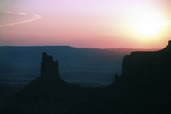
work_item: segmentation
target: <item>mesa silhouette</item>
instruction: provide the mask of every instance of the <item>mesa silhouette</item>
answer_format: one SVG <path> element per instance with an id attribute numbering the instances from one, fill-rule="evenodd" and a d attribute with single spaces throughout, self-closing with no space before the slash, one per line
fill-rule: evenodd
<path id="1" fill-rule="evenodd" d="M 94 114 L 97 113 L 102 114 L 107 113 L 111 114 L 115 113 L 124 114 L 134 113 L 138 114 L 167 113 L 171 113 L 169 107 L 170 103 L 170 96 L 169 96 L 171 84 L 170 85 L 171 79 L 170 77 L 171 73 L 170 67 L 171 63 L 171 41 L 169 41 L 168 46 L 161 50 L 153 52 L 132 52 L 131 54 L 124 57 L 122 67 L 122 72 L 120 76 L 117 73 L 114 77 L 114 79 L 110 85 L 106 87 L 96 88 L 83 88 L 76 84 L 67 83 L 61 79 L 58 67 L 58 62 L 53 60 L 52 56 L 48 56 L 45 52 L 42 56 L 41 70 L 40 77 L 34 80 L 21 91 L 16 94 L 12 100 L 8 100 L 7 104 L 3 107 L 3 113 L 42 113 L 57 113 L 61 114 L 68 113 L 79 113 L 84 114 L 90 113 Z"/>
<path id="2" fill-rule="evenodd" d="M 167 47 L 158 51 L 150 52 L 132 52 L 131 54 L 124 57 L 122 65 L 122 72 L 120 86 L 120 95 L 127 100 L 123 100 L 124 104 L 127 104 L 138 107 L 137 110 L 141 110 L 141 112 L 145 111 L 149 111 L 159 113 L 157 112 L 163 113 L 167 112 L 168 113 L 169 108 L 168 106 L 170 101 L 170 97 L 169 95 L 171 88 L 171 72 L 170 68 L 171 62 L 171 41 L 169 41 Z"/>

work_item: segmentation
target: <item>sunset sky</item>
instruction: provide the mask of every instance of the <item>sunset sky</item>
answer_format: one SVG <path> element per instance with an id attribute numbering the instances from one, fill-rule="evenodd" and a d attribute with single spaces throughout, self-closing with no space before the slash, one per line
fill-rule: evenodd
<path id="1" fill-rule="evenodd" d="M 20 46 L 53 45 L 66 45 L 76 47 L 101 48 L 159 48 L 164 47 L 169 39 L 171 40 L 171 13 L 168 11 L 171 11 L 171 0 L 0 0 L 0 46 Z"/>

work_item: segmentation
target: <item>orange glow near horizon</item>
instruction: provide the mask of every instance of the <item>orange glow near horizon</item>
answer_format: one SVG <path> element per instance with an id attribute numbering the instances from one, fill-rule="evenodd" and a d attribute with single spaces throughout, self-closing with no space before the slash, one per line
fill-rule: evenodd
<path id="1" fill-rule="evenodd" d="M 49 45 L 67 45 L 75 47 L 100 48 L 160 48 L 164 47 L 171 36 L 171 16 L 170 12 L 171 8 L 171 4 L 170 0 L 104 0 L 87 0 L 83 1 L 79 0 L 64 0 L 60 1 L 54 0 L 12 0 L 14 1 L 6 0 L 2 0 L 0 3 L 0 46 L 9 46 L 14 45 L 18 46 Z"/>

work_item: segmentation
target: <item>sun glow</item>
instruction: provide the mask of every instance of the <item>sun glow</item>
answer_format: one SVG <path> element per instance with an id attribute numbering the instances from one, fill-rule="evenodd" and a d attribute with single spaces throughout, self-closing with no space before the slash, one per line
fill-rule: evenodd
<path id="1" fill-rule="evenodd" d="M 165 16 L 159 11 L 152 9 L 148 8 L 150 9 L 144 9 L 137 8 L 133 10 L 132 9 L 130 13 L 131 15 L 129 19 L 129 27 L 132 32 L 132 34 L 138 38 L 140 40 L 146 41 L 153 40 L 159 40 L 159 36 L 160 38 L 166 30 L 166 26 L 168 23 L 168 22 Z"/>

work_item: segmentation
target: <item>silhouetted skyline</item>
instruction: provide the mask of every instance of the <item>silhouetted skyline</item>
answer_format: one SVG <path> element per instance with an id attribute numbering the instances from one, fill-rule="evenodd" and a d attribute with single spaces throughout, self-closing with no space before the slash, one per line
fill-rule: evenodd
<path id="1" fill-rule="evenodd" d="M 98 87 L 94 88 L 88 87 L 80 87 L 79 84 L 74 84 L 68 83 L 61 79 L 60 72 L 58 68 L 58 61 L 54 60 L 52 56 L 49 56 L 46 52 L 42 53 L 42 57 L 40 75 L 39 77 L 31 82 L 15 95 L 11 98 L 9 97 L 5 101 L 5 103 L 0 111 L 5 114 L 12 113 L 22 114 L 25 113 L 63 113 L 61 114 L 69 113 L 67 114 L 74 113 L 82 114 L 93 113 L 91 114 L 98 113 L 102 114 L 107 113 L 111 114 L 116 113 L 124 114 L 137 113 L 143 114 L 160 113 L 170 113 L 170 98 L 169 94 L 171 85 L 170 84 L 171 79 L 170 76 L 171 72 L 169 67 L 171 63 L 170 59 L 171 55 L 171 41 L 169 41 L 167 47 L 158 51 L 153 51 L 133 52 L 129 55 L 126 55 L 123 60 L 122 69 L 121 75 L 115 74 L 113 79 L 111 80 L 111 84 L 105 87 Z"/>

